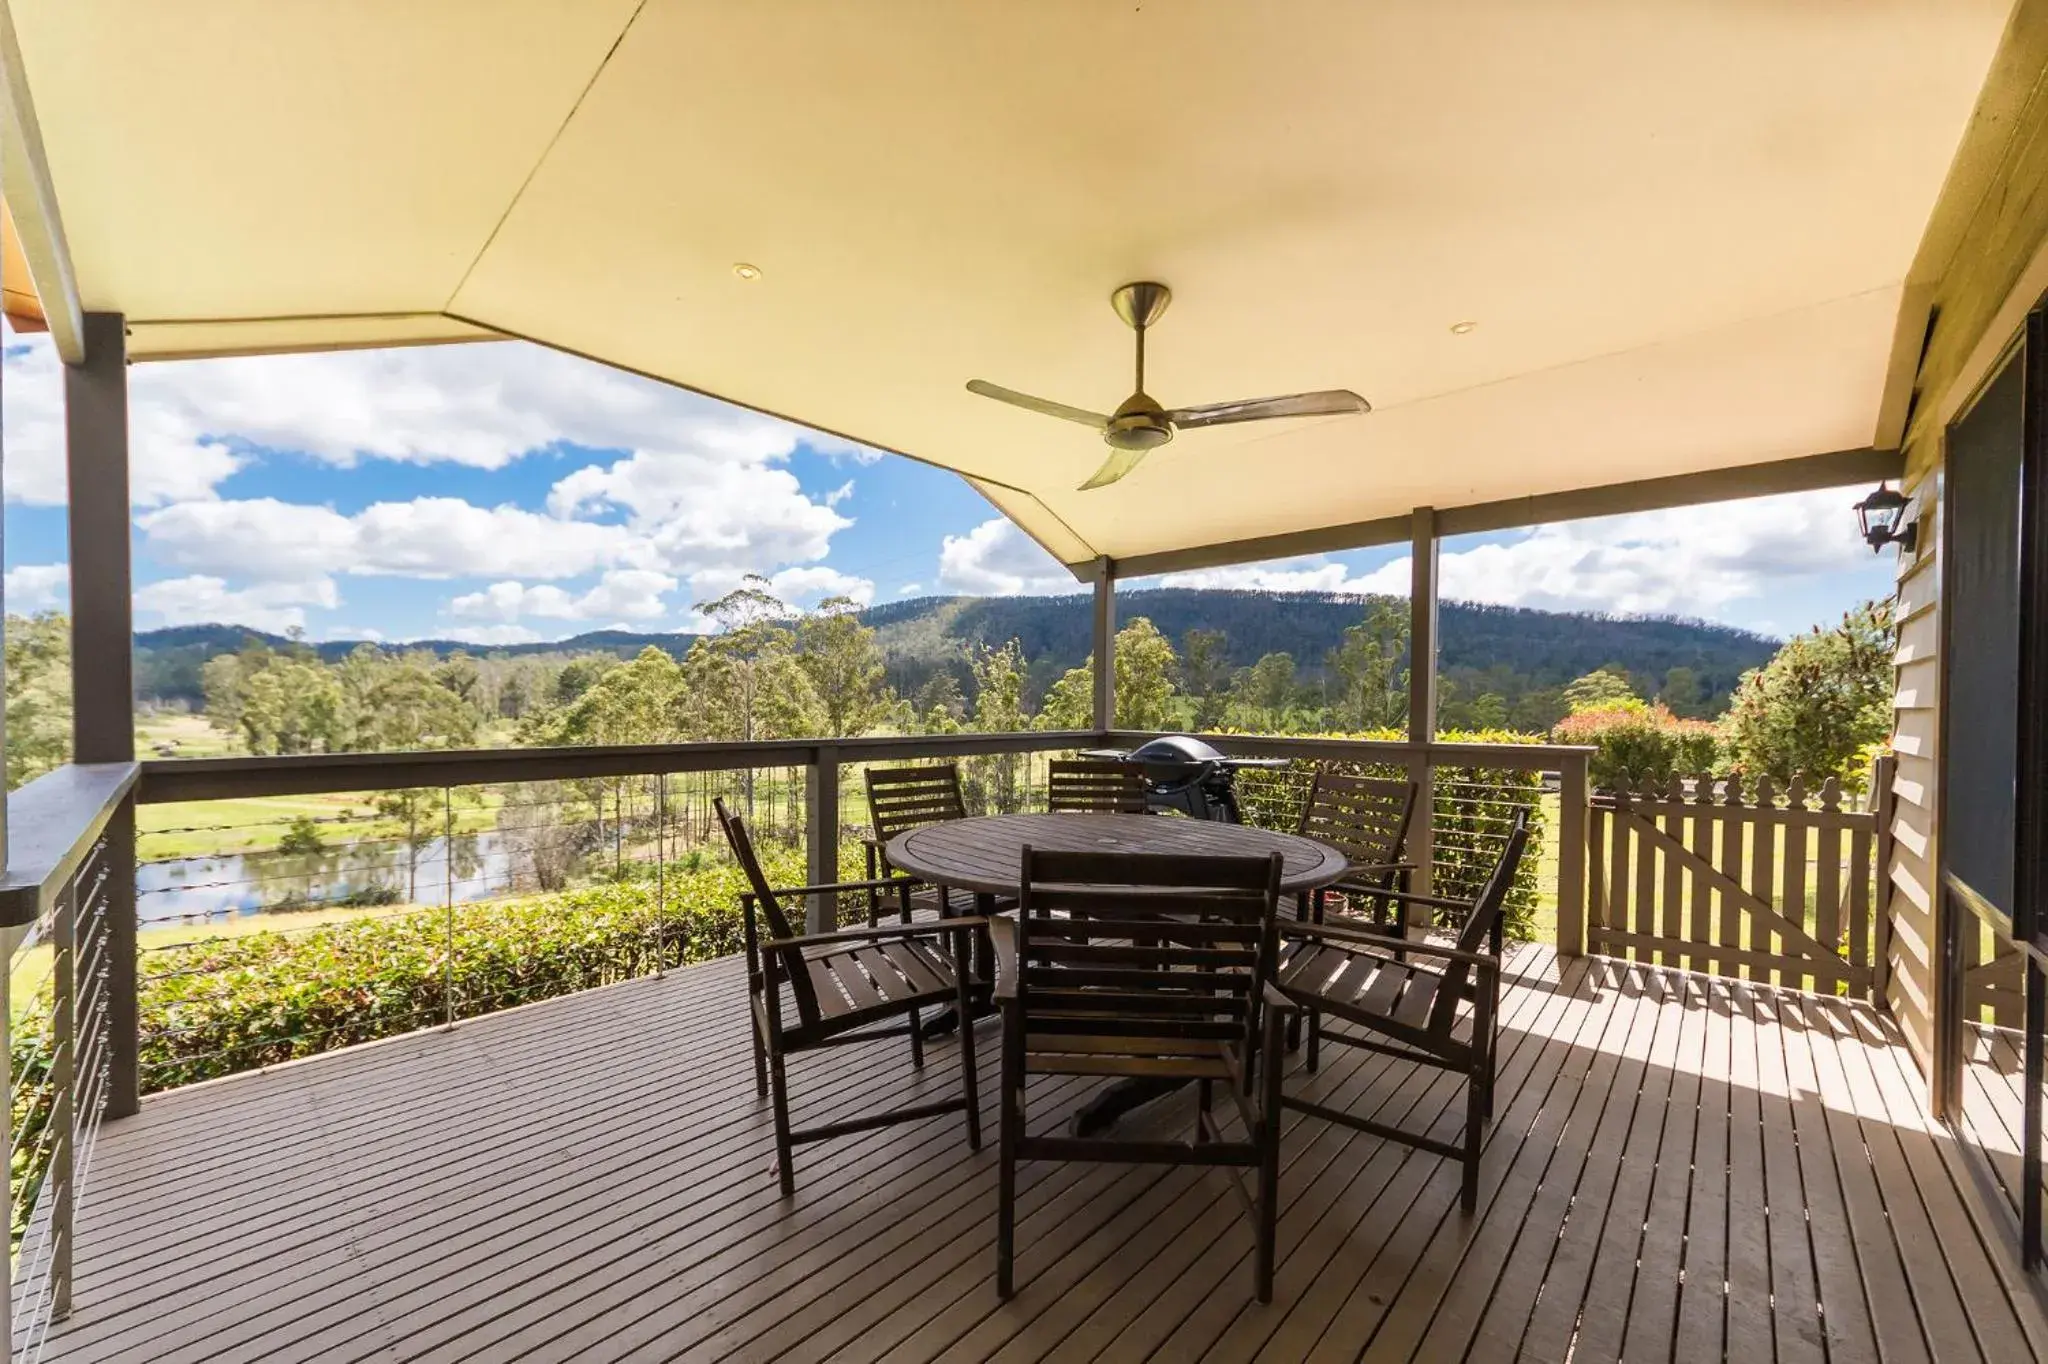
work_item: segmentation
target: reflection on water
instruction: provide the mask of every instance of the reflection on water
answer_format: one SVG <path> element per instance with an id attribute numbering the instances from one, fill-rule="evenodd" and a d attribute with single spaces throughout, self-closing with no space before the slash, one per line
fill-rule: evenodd
<path id="1" fill-rule="evenodd" d="M 456 835 L 451 844 L 441 837 L 423 843 L 414 851 L 385 842 L 302 853 L 265 852 L 148 862 L 138 868 L 138 910 L 142 925 L 218 920 L 287 907 L 410 902 L 440 903 L 450 891 L 457 902 L 481 899 L 516 888 L 515 852 L 503 833 Z"/>

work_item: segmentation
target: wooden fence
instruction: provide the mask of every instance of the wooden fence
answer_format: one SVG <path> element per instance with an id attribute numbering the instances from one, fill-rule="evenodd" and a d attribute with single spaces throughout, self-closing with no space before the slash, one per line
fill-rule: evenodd
<path id="1" fill-rule="evenodd" d="M 1890 761 L 1878 764 L 1869 808 L 1847 808 L 1838 783 L 1830 778 L 1813 797 L 1797 779 L 1782 793 L 1765 777 L 1747 794 L 1740 780 L 1675 779 L 1595 796 L 1588 817 L 1587 950 L 1646 963 L 1868 999 L 1880 990 L 1885 954 L 1878 871 L 1882 833 L 1888 826 Z"/>

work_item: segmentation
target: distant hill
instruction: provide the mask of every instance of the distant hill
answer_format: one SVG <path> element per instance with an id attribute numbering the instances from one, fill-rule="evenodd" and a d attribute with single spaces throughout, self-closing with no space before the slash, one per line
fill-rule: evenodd
<path id="1" fill-rule="evenodd" d="M 1441 605 L 1441 670 L 1466 694 L 1499 689 L 1511 674 L 1517 689 L 1556 687 L 1603 666 L 1617 663 L 1652 690 L 1673 666 L 1691 668 L 1706 697 L 1726 696 L 1744 671 L 1764 663 L 1778 643 L 1759 634 L 1698 621 L 1569 613 L 1446 602 Z M 881 641 L 893 686 L 910 694 L 942 668 L 962 675 L 972 646 L 1019 640 L 1030 663 L 1034 692 L 1088 656 L 1091 606 L 1086 594 L 1056 597 L 927 597 L 883 604 L 862 613 Z M 1347 627 L 1360 621 L 1367 599 L 1347 594 L 1157 589 L 1119 594 L 1119 619 L 1145 616 L 1178 646 L 1192 628 L 1223 630 L 1233 666 L 1248 665 L 1266 653 L 1287 652 L 1312 679 Z M 282 637 L 233 625 L 200 625 L 146 631 L 137 634 L 138 691 L 144 700 L 198 700 L 198 670 L 207 659 L 256 641 L 279 649 L 289 642 Z M 378 646 L 504 658 L 603 652 L 629 657 L 651 643 L 680 657 L 698 637 L 690 634 L 595 631 L 555 642 L 489 647 L 436 639 Z M 323 659 L 338 659 L 359 645 L 355 640 L 314 645 Z"/>

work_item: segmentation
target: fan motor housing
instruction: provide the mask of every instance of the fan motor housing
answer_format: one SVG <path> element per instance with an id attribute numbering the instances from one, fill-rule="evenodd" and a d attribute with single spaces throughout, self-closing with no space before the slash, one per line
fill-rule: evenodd
<path id="1" fill-rule="evenodd" d="M 1150 397 L 1141 392 L 1133 395 L 1122 404 L 1110 418 L 1104 429 L 1104 441 L 1113 448 L 1132 451 L 1141 451 L 1155 449 L 1171 441 L 1175 433 L 1165 413 Z"/>

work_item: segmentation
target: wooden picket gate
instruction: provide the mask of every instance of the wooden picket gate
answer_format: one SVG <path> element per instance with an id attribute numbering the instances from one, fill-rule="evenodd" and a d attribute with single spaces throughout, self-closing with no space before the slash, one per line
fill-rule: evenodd
<path id="1" fill-rule="evenodd" d="M 1746 798 L 1740 780 L 1681 779 L 1595 796 L 1588 819 L 1588 951 L 1631 960 L 1860 998 L 1871 998 L 1885 957 L 1877 891 L 1879 835 L 1888 796 L 1890 763 L 1881 762 L 1870 809 L 1845 808 L 1838 782 L 1829 778 L 1813 801 L 1797 779 L 1781 795 L 1767 777 Z"/>

